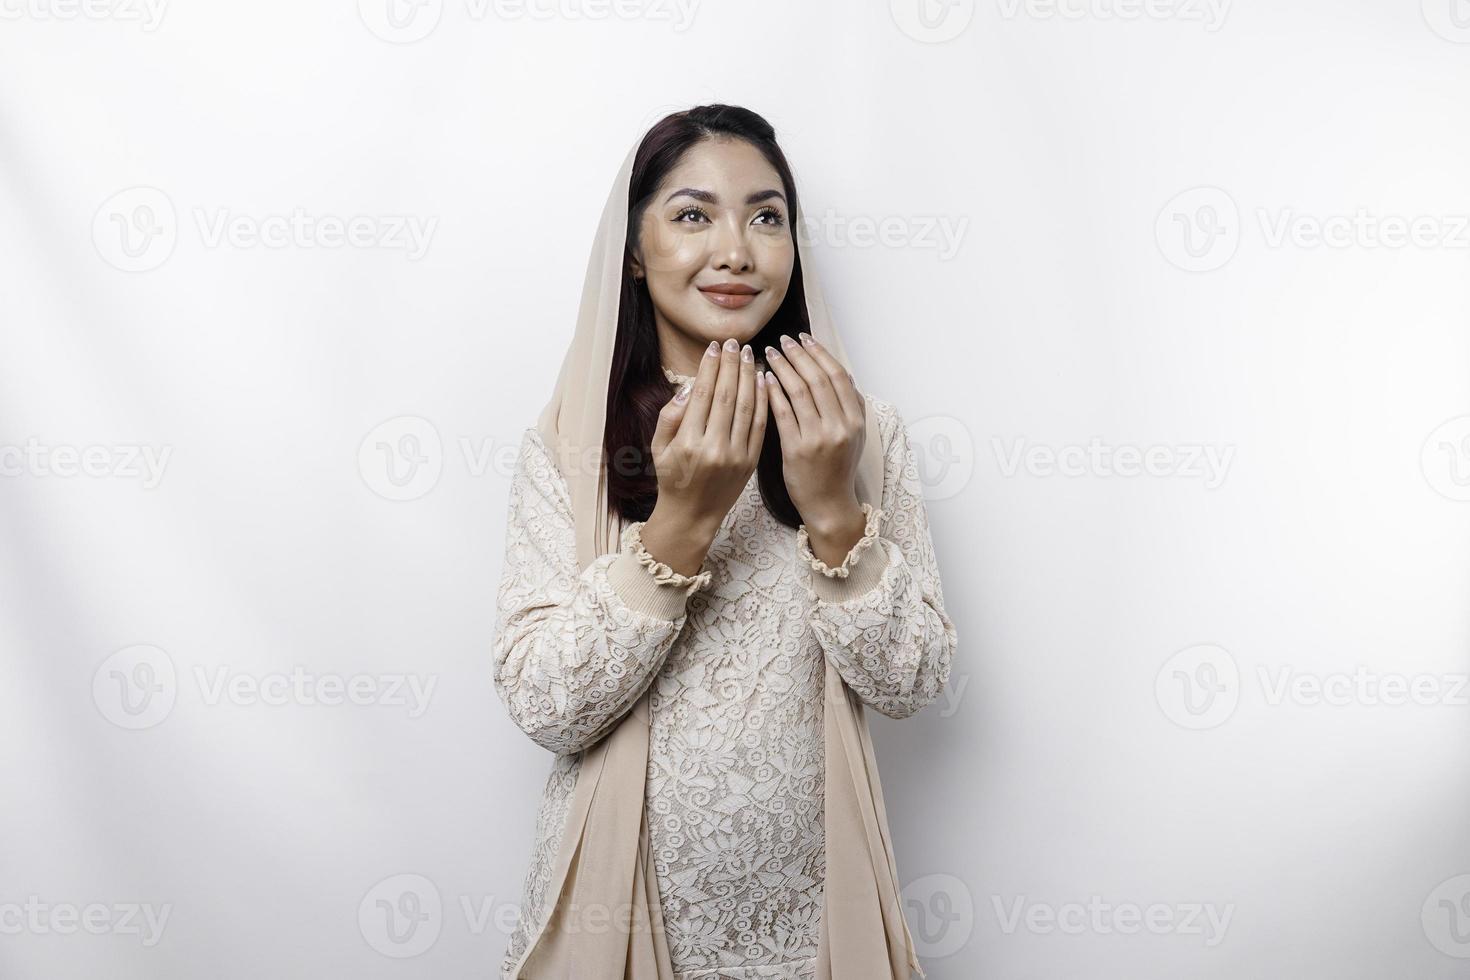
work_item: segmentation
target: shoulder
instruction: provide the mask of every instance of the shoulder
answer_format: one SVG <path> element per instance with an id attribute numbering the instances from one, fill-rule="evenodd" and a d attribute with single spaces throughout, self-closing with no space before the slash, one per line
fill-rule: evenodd
<path id="1" fill-rule="evenodd" d="M 518 466 L 550 464 L 552 460 L 551 453 L 541 432 L 536 426 L 529 426 L 522 431 L 518 453 Z"/>
<path id="2" fill-rule="evenodd" d="M 540 496 L 560 500 L 567 500 L 569 493 L 565 479 L 555 459 L 555 454 L 537 426 L 532 425 L 523 430 L 516 460 L 514 482 L 520 489 L 533 491 Z"/>

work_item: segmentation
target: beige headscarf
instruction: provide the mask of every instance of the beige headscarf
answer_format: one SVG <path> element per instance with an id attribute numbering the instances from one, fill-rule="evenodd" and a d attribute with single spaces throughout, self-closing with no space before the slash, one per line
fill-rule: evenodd
<path id="1" fill-rule="evenodd" d="M 648 693 L 644 694 L 615 729 L 584 753 L 561 845 L 546 891 L 547 915 L 537 925 L 513 975 L 524 980 L 673 980 L 646 820 L 645 783 L 649 738 Z M 825 672 L 825 824 L 826 870 L 817 973 L 818 980 L 910 980 L 910 968 L 924 976 L 902 908 L 876 761 L 862 705 L 828 659 Z M 602 450 L 607 392 L 624 268 L 630 177 L 641 137 L 625 158 L 609 193 L 589 259 L 577 327 L 552 395 L 537 424 L 566 479 L 573 507 L 579 568 L 620 547 L 621 517 L 609 512 Z M 852 370 L 819 288 L 814 264 L 800 233 L 796 234 L 811 333 L 843 365 Z M 869 407 L 866 438 L 854 488 L 860 502 L 881 505 L 883 458 L 875 412 Z"/>

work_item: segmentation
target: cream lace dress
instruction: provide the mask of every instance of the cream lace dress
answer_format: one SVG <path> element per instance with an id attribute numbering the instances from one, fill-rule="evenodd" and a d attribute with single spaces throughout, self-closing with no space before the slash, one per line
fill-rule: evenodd
<path id="1" fill-rule="evenodd" d="M 500 968 L 505 980 L 549 909 L 546 894 L 584 749 L 609 732 L 652 684 L 646 805 L 668 944 L 677 980 L 788 980 L 813 977 L 823 902 L 824 858 L 823 657 L 832 658 L 843 679 L 866 704 L 891 717 L 904 718 L 933 701 L 948 679 L 957 636 L 944 606 L 915 457 L 904 424 L 892 404 L 864 395 L 884 437 L 885 477 L 881 508 L 864 505 L 868 527 L 838 568 L 814 557 L 805 532 L 778 523 L 762 505 L 754 473 L 724 521 L 698 576 L 682 576 L 643 549 L 637 523 L 624 528 L 621 551 L 600 556 L 578 575 L 569 493 L 537 428 L 525 430 L 513 479 L 493 653 L 494 684 L 517 726 L 555 757 L 541 800 L 519 917 Z M 688 378 L 664 368 L 671 381 Z"/>

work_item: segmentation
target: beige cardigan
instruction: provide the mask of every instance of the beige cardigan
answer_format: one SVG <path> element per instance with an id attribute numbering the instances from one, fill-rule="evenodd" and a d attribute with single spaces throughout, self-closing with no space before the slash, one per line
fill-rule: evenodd
<path id="1" fill-rule="evenodd" d="M 933 701 L 949 676 L 957 634 L 946 613 L 914 454 L 906 428 L 892 404 L 865 395 L 882 437 L 884 472 L 881 508 L 865 505 L 870 525 L 841 565 L 831 569 L 812 554 L 806 534 L 778 524 L 763 509 L 754 475 L 722 527 L 699 576 L 681 576 L 643 550 L 634 524 L 624 531 L 621 551 L 602 555 L 579 574 L 568 490 L 539 431 L 526 430 L 512 487 L 494 647 L 494 684 L 518 727 L 556 756 L 542 795 L 518 921 L 500 967 L 504 980 L 518 977 L 549 917 L 555 867 L 571 814 L 579 771 L 588 751 L 648 693 L 653 716 L 650 773 L 686 771 L 706 758 L 680 758 L 688 744 L 711 730 L 728 740 L 761 738 L 760 725 L 746 731 L 725 712 L 697 710 L 739 691 L 784 688 L 793 678 L 804 702 L 774 737 L 792 740 L 793 751 L 821 758 L 822 660 L 830 660 L 850 694 L 889 717 L 907 717 Z M 803 976 L 817 953 L 812 908 L 820 913 L 823 863 L 813 861 L 814 881 L 801 873 L 719 877 L 689 855 L 715 848 L 772 868 L 792 852 L 770 847 L 773 805 L 789 815 L 781 826 L 794 847 L 821 850 L 821 782 L 808 788 L 809 802 L 787 784 L 776 802 L 756 771 L 730 772 L 711 803 L 735 814 L 728 822 L 690 820 L 678 834 L 667 833 L 652 811 L 689 798 L 690 785 L 649 777 L 649 829 L 662 872 L 650 892 L 663 905 L 676 968 L 701 969 L 750 963 Z M 734 636 L 779 656 L 737 658 L 743 665 L 690 684 L 690 667 L 719 656 Z M 780 953 L 746 960 L 735 937 L 763 929 L 780 933 Z M 906 922 L 899 920 L 908 967 L 921 973 Z M 752 595 L 787 597 L 752 616 Z M 789 701 L 767 698 L 759 703 L 794 708 Z M 872 759 L 864 723 L 862 755 Z M 687 936 L 699 931 L 700 946 L 686 945 Z"/>

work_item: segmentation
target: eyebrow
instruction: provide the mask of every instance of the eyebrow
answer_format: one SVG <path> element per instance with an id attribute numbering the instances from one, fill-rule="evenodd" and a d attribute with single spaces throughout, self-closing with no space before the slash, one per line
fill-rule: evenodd
<path id="1" fill-rule="evenodd" d="M 665 203 L 679 196 L 688 196 L 712 204 L 719 204 L 718 196 L 708 191 L 692 188 L 682 188 L 670 194 Z M 774 189 L 768 189 L 747 195 L 744 204 L 752 205 L 771 198 L 780 198 L 785 203 L 784 194 Z"/>

